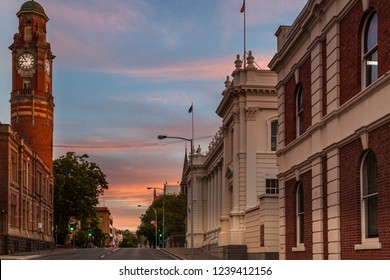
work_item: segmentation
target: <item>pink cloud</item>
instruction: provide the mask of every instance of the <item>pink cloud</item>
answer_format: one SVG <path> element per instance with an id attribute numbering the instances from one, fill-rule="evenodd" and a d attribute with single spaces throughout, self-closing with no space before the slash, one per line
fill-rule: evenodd
<path id="1" fill-rule="evenodd" d="M 222 57 L 224 58 L 202 60 L 200 61 L 181 62 L 165 66 L 130 69 L 122 68 L 114 68 L 103 70 L 109 73 L 142 78 L 149 78 L 154 80 L 158 79 L 159 81 L 180 80 L 186 81 L 195 80 L 223 80 L 228 75 L 230 76 L 234 69 L 234 65 L 235 57 Z M 271 53 L 259 53 L 259 59 L 256 58 L 256 63 L 263 69 L 268 69 L 267 65 L 272 57 Z"/>
<path id="2" fill-rule="evenodd" d="M 96 31 L 104 33 L 109 32 L 116 32 L 125 33 L 133 31 L 135 26 L 139 25 L 142 17 L 136 12 L 138 11 L 137 6 L 131 4 L 135 3 L 127 0 L 126 2 L 114 0 L 109 2 L 101 0 L 95 0 L 92 5 L 85 5 L 85 3 L 73 2 L 73 5 L 69 3 L 64 4 L 57 2 L 51 2 L 45 3 L 45 10 L 48 14 L 49 18 L 55 18 L 55 20 L 63 25 L 74 26 L 76 31 L 82 29 L 83 31 L 96 32 Z M 138 6 L 143 3 L 142 2 L 138 2 Z"/>

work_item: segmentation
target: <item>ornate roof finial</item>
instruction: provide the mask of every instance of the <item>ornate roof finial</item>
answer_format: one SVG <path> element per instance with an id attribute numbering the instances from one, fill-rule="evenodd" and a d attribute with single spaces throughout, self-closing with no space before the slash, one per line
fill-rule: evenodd
<path id="1" fill-rule="evenodd" d="M 236 69 L 241 69 L 242 67 L 242 59 L 241 61 L 240 56 L 238 53 L 236 57 L 237 57 L 237 58 L 235 62 L 235 65 Z"/>
<path id="2" fill-rule="evenodd" d="M 247 59 L 247 68 L 253 69 L 257 69 L 256 68 L 254 65 L 255 58 L 254 57 L 252 54 L 252 52 L 250 49 Z"/>
<path id="3" fill-rule="evenodd" d="M 226 79 L 225 84 L 225 88 L 228 88 L 230 86 L 231 82 L 229 78 L 229 76 L 227 76 Z"/>

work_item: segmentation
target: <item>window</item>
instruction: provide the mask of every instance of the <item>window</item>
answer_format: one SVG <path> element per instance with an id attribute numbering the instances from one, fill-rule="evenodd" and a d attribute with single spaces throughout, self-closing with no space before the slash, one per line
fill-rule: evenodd
<path id="1" fill-rule="evenodd" d="M 17 169 L 17 154 L 16 152 L 12 150 L 11 155 L 11 168 L 12 180 L 16 182 L 17 182 L 18 177 L 17 174 L 18 176 Z"/>
<path id="2" fill-rule="evenodd" d="M 31 90 L 31 82 L 29 78 L 24 78 L 23 81 L 23 89 L 29 90 L 30 88 Z"/>
<path id="3" fill-rule="evenodd" d="M 16 218 L 17 212 L 17 196 L 13 194 L 11 196 L 11 225 L 13 226 L 17 226 L 17 216 Z"/>
<path id="4" fill-rule="evenodd" d="M 276 179 L 266 179 L 266 194 L 277 194 L 279 193 L 278 188 L 278 180 Z"/>
<path id="5" fill-rule="evenodd" d="M 30 220 L 30 204 L 27 200 L 27 204 L 26 217 L 26 228 L 29 228 Z"/>
<path id="6" fill-rule="evenodd" d="M 27 227 L 27 223 L 26 208 L 26 201 L 27 200 L 23 199 L 22 210 L 23 211 L 22 215 L 23 221 L 22 220 L 23 229 L 26 229 Z"/>
<path id="7" fill-rule="evenodd" d="M 364 156 L 362 164 L 362 227 L 364 239 L 374 238 L 378 237 L 378 213 L 377 190 L 376 179 L 377 167 L 377 163 L 375 155 L 371 150 Z"/>
<path id="8" fill-rule="evenodd" d="M 38 171 L 37 176 L 37 188 L 36 192 L 37 191 L 39 195 L 42 195 L 42 173 Z"/>
<path id="9" fill-rule="evenodd" d="M 296 93 L 296 129 L 297 137 L 304 133 L 303 115 L 303 89 L 301 85 L 300 84 L 297 86 Z"/>
<path id="10" fill-rule="evenodd" d="M 297 205 L 296 209 L 297 213 L 297 244 L 303 244 L 304 242 L 304 195 L 303 186 L 300 182 L 297 187 L 296 199 Z"/>
<path id="11" fill-rule="evenodd" d="M 272 121 L 271 124 L 271 151 L 276 151 L 277 149 L 277 135 L 278 125 L 278 121 Z"/>
<path id="12" fill-rule="evenodd" d="M 363 71 L 364 75 L 365 86 L 368 86 L 376 80 L 378 79 L 378 20 L 377 13 L 373 11 L 369 16 L 365 25 L 363 37 L 364 38 L 363 47 L 363 67 L 364 67 Z"/>
<path id="13" fill-rule="evenodd" d="M 26 189 L 27 187 L 28 178 L 27 175 L 27 162 L 25 159 L 23 162 L 23 185 Z"/>

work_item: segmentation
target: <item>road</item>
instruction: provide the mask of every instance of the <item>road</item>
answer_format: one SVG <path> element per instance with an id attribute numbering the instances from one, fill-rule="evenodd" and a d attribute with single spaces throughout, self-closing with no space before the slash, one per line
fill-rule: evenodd
<path id="1" fill-rule="evenodd" d="M 45 254 L 31 258 L 29 259 L 42 260 L 173 260 L 178 259 L 173 256 L 162 250 L 159 250 L 147 248 L 87 248 L 83 249 L 64 249 L 54 250 L 46 254 Z"/>

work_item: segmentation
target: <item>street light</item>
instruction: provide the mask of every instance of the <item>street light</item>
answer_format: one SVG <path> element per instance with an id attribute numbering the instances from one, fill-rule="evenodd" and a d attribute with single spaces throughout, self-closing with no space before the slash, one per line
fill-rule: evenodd
<path id="1" fill-rule="evenodd" d="M 191 235 L 191 256 L 193 260 L 194 258 L 194 229 L 193 206 L 193 194 L 194 184 L 194 180 L 191 181 L 193 181 L 192 183 L 190 195 L 190 206 L 191 204 L 190 213 Z M 193 165 L 193 153 L 194 149 L 193 144 L 193 139 L 192 139 L 181 137 L 174 136 L 158 135 L 157 139 L 161 140 L 166 139 L 177 139 L 186 141 L 190 142 L 191 148 L 190 160 L 191 176 L 193 177 L 192 171 Z"/>
<path id="2" fill-rule="evenodd" d="M 155 226 L 155 240 L 156 250 L 157 248 L 157 225 L 158 227 L 157 220 L 157 212 L 155 208 L 151 206 L 150 207 L 151 208 L 154 210 L 155 214 L 156 225 Z M 149 206 L 142 205 L 138 205 L 138 207 L 149 207 Z"/>
<path id="3" fill-rule="evenodd" d="M 153 187 L 154 191 L 154 200 L 156 196 L 156 189 L 164 190 L 163 191 L 163 225 L 162 238 L 163 242 L 162 247 L 165 248 L 164 242 L 165 232 L 165 198 L 164 200 L 165 196 L 165 186 L 164 184 L 164 188 Z M 148 190 L 152 189 L 152 187 L 147 187 Z"/>

